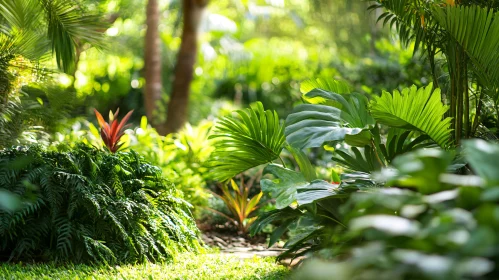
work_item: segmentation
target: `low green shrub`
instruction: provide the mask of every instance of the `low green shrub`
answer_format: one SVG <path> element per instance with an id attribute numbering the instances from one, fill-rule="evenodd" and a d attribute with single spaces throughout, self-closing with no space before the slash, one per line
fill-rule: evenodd
<path id="1" fill-rule="evenodd" d="M 254 167 L 265 164 L 264 174 L 273 175 L 261 181 L 262 191 L 275 199 L 276 209 L 259 215 L 250 230 L 252 234 L 259 233 L 270 224 L 279 225 L 271 235 L 269 246 L 286 234 L 291 236 L 285 245 L 286 250 L 279 258 L 302 255 L 322 249 L 337 241 L 330 238 L 331 234 L 338 235 L 347 228 L 339 208 L 352 193 L 377 188 L 384 185 L 372 180 L 371 174 L 391 164 L 396 156 L 415 150 L 438 145 L 447 148 L 451 132 L 449 125 L 450 119 L 441 120 L 448 108 L 441 102 L 439 89 L 434 90 L 431 84 L 424 88 L 411 87 L 392 94 L 386 92 L 370 101 L 365 95 L 350 92 L 351 87 L 343 81 L 316 79 L 303 82 L 301 86 L 304 104 L 297 105 L 286 119 L 285 124 L 281 124 L 275 111 L 265 110 L 260 102 L 250 108 L 238 111 L 232 116 L 226 117 L 217 123 L 213 133 L 215 151 L 211 155 L 212 173 L 214 178 L 223 181 Z M 350 147 L 350 149 L 335 149 L 332 160 L 350 172 L 340 176 L 331 176 L 331 182 L 319 177 L 304 149 L 311 148 L 321 149 L 325 144 L 331 147 Z M 288 168 L 281 156 L 283 149 L 290 153 L 299 170 Z M 389 127 L 387 137 L 382 137 L 382 124 Z"/>
<path id="2" fill-rule="evenodd" d="M 276 209 L 259 215 L 250 229 L 253 235 L 271 224 L 278 226 L 269 237 L 270 246 L 287 233 L 289 237 L 279 258 L 294 256 L 321 257 L 321 262 L 313 261 L 295 276 L 299 279 L 498 279 L 499 249 L 497 234 L 499 227 L 499 171 L 497 164 L 499 145 L 480 140 L 464 140 L 462 149 L 455 150 L 451 142 L 450 118 L 444 118 L 448 107 L 442 104 L 439 89 L 433 90 L 432 85 L 422 88 L 411 87 L 392 94 L 386 92 L 370 101 L 360 94 L 349 94 L 346 84 L 334 81 L 315 80 L 302 83 L 305 104 L 298 105 L 287 118 L 285 125 L 273 121 L 274 112 L 262 110 L 261 105 L 237 113 L 241 118 L 227 118 L 215 128 L 216 148 L 212 160 L 215 164 L 213 174 L 222 181 L 255 166 L 268 163 L 263 172 L 272 176 L 261 179 L 262 190 L 276 200 Z M 333 184 L 319 179 L 303 149 L 342 146 L 349 149 L 335 149 L 332 160 L 345 168 L 341 177 L 332 176 Z M 283 160 L 277 163 L 283 148 L 292 154 L 301 171 L 286 168 Z M 281 141 L 282 131 L 283 126 L 286 139 Z M 386 138 L 381 132 L 388 126 Z"/>
<path id="3" fill-rule="evenodd" d="M 212 122 L 206 121 L 202 122 L 196 126 L 187 125 L 180 132 L 162 136 L 148 124 L 146 117 L 142 117 L 140 125 L 136 128 L 127 130 L 122 139 L 123 143 L 122 150 L 132 149 L 142 156 L 148 161 L 161 168 L 164 177 L 168 178 L 184 195 L 184 199 L 194 206 L 194 213 L 197 218 L 200 211 L 199 206 L 207 206 L 210 195 L 207 189 L 207 177 L 209 170 L 205 163 L 210 155 L 213 149 L 208 140 L 208 135 L 212 127 Z M 100 149 L 106 149 L 101 139 L 99 129 L 90 122 L 74 123 L 73 129 L 63 134 L 57 133 L 51 147 L 58 149 L 70 149 L 80 140 L 87 145 L 96 147 Z"/>
<path id="4" fill-rule="evenodd" d="M 311 262 L 298 274 L 297 279 L 331 279 L 332 275 L 339 280 L 350 279 L 499 279 L 499 241 L 498 237 L 499 223 L 499 170 L 495 161 L 499 155 L 499 145 L 488 143 L 482 140 L 468 140 L 463 143 L 464 148 L 462 154 L 468 164 L 466 169 L 473 170 L 476 175 L 458 175 L 447 172 L 456 168 L 451 164 L 454 154 L 438 149 L 419 150 L 399 157 L 393 163 L 394 168 L 384 172 L 382 177 L 386 182 L 386 188 L 355 193 L 341 208 L 345 224 L 349 227 L 341 236 L 331 237 L 337 240 L 320 252 L 321 257 L 332 258 L 330 262 Z"/>
<path id="5" fill-rule="evenodd" d="M 153 166 L 133 151 L 111 154 L 83 145 L 78 145 L 66 152 L 55 152 L 45 151 L 39 147 L 18 147 L 0 152 L 0 187 L 21 197 L 33 197 L 23 202 L 22 209 L 12 212 L 0 208 L 0 258 L 5 260 L 24 261 L 61 261 L 107 263 L 162 261 L 172 258 L 177 252 L 202 250 L 197 238 L 198 232 L 190 211 L 190 205 L 181 198 L 182 194 L 168 181 L 162 175 L 160 168 Z"/>

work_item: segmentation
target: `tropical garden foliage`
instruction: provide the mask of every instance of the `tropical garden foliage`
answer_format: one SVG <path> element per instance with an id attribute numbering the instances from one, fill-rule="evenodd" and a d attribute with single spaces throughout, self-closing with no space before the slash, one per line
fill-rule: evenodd
<path id="1" fill-rule="evenodd" d="M 80 145 L 67 152 L 50 152 L 38 147 L 8 149 L 1 152 L 1 188 L 16 194 L 25 201 L 19 211 L 12 212 L 1 210 L 0 214 L 2 242 L 0 252 L 2 259 L 18 261 L 22 260 L 92 262 L 116 263 L 131 262 L 160 261 L 168 259 L 183 251 L 197 251 L 202 249 L 197 239 L 197 229 L 190 213 L 189 204 L 182 199 L 174 186 L 163 177 L 159 168 L 150 164 L 134 151 L 114 154 L 104 153 L 98 150 Z"/>
<path id="2" fill-rule="evenodd" d="M 499 180 L 495 158 L 499 157 L 499 70 L 499 1 L 472 0 L 391 0 L 367 1 L 275 0 L 241 1 L 171 0 L 167 1 L 93 0 L 0 0 L 0 262 L 0 271 L 13 278 L 87 277 L 94 268 L 99 277 L 216 279 L 290 278 L 287 269 L 254 259 L 240 268 L 210 251 L 200 239 L 215 232 L 237 239 L 283 247 L 277 260 L 299 265 L 292 273 L 296 279 L 495 279 L 499 278 L 497 189 Z M 36 264 L 29 268 L 15 262 Z M 197 275 L 180 272 L 195 269 Z"/>

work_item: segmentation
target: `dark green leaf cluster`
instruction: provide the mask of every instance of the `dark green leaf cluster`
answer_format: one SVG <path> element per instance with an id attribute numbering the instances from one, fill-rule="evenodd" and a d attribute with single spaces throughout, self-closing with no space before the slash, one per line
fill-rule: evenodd
<path id="1" fill-rule="evenodd" d="M 453 154 L 437 149 L 420 150 L 398 157 L 393 164 L 395 168 L 390 176 L 386 176 L 388 188 L 376 189 L 366 192 L 357 192 L 341 207 L 340 211 L 348 228 L 340 237 L 330 237 L 330 240 L 336 239 L 335 245 L 323 251 L 323 256 L 333 257 L 336 262 L 321 266 L 322 275 L 331 275 L 330 269 L 334 268 L 334 273 L 339 275 L 338 279 L 497 279 L 499 275 L 498 266 L 499 262 L 498 243 L 499 219 L 497 215 L 499 211 L 499 170 L 495 161 L 499 154 L 499 146 L 480 140 L 470 140 L 464 143 L 463 155 L 477 175 L 457 175 L 446 172 L 453 159 Z"/>
<path id="2" fill-rule="evenodd" d="M 201 248 L 197 236 L 198 232 L 190 211 L 190 205 L 181 199 L 174 186 L 163 177 L 159 168 L 150 164 L 133 151 L 111 154 L 80 145 L 67 152 L 48 152 L 38 147 L 18 147 L 0 152 L 0 189 L 5 189 L 23 198 L 23 204 L 20 210 L 13 212 L 0 209 L 0 258 L 4 260 L 67 261 L 78 262 L 113 263 L 155 261 L 163 261 L 171 258 L 179 251 L 197 251 Z"/>

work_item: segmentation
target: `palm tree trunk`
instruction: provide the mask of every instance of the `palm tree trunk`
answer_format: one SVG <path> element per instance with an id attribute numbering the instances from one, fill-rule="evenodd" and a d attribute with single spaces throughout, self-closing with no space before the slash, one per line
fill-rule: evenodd
<path id="1" fill-rule="evenodd" d="M 162 87 L 161 70 L 161 48 L 160 44 L 159 27 L 160 13 L 157 0 L 148 0 L 146 11 L 146 19 L 147 29 L 145 37 L 145 51 L 144 55 L 145 71 L 145 77 L 144 104 L 147 117 L 152 125 L 156 128 L 156 123 L 153 117 L 153 113 L 157 109 L 157 105 L 161 98 Z"/>
<path id="2" fill-rule="evenodd" d="M 164 130 L 166 134 L 180 130 L 187 120 L 189 98 L 190 92 L 190 86 L 193 76 L 194 65 L 196 61 L 197 51 L 197 45 L 198 29 L 203 11 L 209 0 L 183 0 L 183 28 L 180 47 L 177 59 L 170 101 L 168 105 L 167 118 Z"/>

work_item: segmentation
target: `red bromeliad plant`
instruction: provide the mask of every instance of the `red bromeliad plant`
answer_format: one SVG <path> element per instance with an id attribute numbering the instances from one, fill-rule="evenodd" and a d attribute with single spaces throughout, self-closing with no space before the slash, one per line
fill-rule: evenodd
<path id="1" fill-rule="evenodd" d="M 119 112 L 119 107 L 114 114 L 110 110 L 109 116 L 109 120 L 111 124 L 107 123 L 99 112 L 95 108 L 94 111 L 96 116 L 100 127 L 100 131 L 101 137 L 107 148 L 113 153 L 119 150 L 119 148 L 124 144 L 119 142 L 120 139 L 124 134 L 125 129 L 127 128 L 126 123 L 129 119 L 133 112 L 132 110 L 126 114 L 124 118 L 120 122 L 116 119 Z"/>

